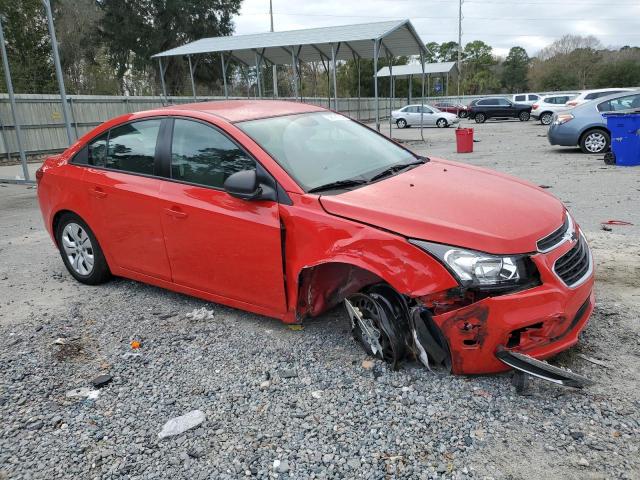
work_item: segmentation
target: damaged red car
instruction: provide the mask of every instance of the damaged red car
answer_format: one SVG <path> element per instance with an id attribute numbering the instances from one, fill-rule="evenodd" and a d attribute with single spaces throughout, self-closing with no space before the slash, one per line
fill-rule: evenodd
<path id="1" fill-rule="evenodd" d="M 170 107 L 122 116 L 97 127 L 60 155 L 49 157 L 37 173 L 39 201 L 45 224 L 68 270 L 80 283 L 99 284 L 114 274 L 296 324 L 344 302 L 352 323 L 353 334 L 369 354 L 396 364 L 410 357 L 461 375 L 499 372 L 514 367 L 548 378 L 557 375 L 541 361 L 575 344 L 593 309 L 593 259 L 582 232 L 560 200 L 528 182 L 485 169 L 418 155 L 361 124 L 339 114 L 312 105 L 279 101 L 223 101 Z"/>

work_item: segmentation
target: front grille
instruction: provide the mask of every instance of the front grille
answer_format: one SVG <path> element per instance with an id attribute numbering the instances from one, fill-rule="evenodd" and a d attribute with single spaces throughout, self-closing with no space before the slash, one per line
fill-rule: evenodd
<path id="1" fill-rule="evenodd" d="M 580 282 L 587 274 L 591 268 L 591 260 L 588 246 L 583 236 L 580 235 L 575 246 L 564 255 L 557 260 L 554 266 L 554 271 L 565 284 L 570 287 L 574 286 Z"/>
<path id="2" fill-rule="evenodd" d="M 559 228 L 537 242 L 538 251 L 543 252 L 543 253 L 551 250 L 562 242 L 567 231 L 569 229 L 570 223 L 569 215 L 567 214 L 563 223 Z"/>

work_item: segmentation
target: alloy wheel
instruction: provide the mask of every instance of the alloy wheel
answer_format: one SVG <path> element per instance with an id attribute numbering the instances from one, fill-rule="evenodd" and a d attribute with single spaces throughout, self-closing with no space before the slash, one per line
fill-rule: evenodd
<path id="1" fill-rule="evenodd" d="M 94 267 L 94 250 L 89 236 L 82 226 L 74 222 L 70 222 L 64 227 L 61 238 L 64 251 L 70 265 L 77 274 L 84 276 L 90 275 Z"/>
<path id="2" fill-rule="evenodd" d="M 584 143 L 586 150 L 592 153 L 600 153 L 606 148 L 607 140 L 602 132 L 592 132 L 586 137 Z"/>
<path id="3" fill-rule="evenodd" d="M 544 125 L 550 125 L 552 121 L 553 115 L 550 113 L 544 113 L 540 118 L 541 123 Z"/>
<path id="4" fill-rule="evenodd" d="M 406 127 L 407 125 L 406 120 L 402 119 L 398 119 L 396 123 L 398 128 L 402 129 Z"/>
<path id="5" fill-rule="evenodd" d="M 448 124 L 446 120 L 444 119 L 439 119 L 436 123 L 437 127 L 442 128 L 446 127 Z"/>

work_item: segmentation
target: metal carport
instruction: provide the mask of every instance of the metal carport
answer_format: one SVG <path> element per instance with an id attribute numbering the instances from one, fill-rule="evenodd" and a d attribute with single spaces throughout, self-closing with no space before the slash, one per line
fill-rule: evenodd
<path id="1" fill-rule="evenodd" d="M 446 76 L 446 88 L 443 94 L 449 96 L 449 79 L 451 74 L 459 75 L 458 68 L 456 62 L 442 62 L 438 63 L 427 63 L 422 66 L 419 64 L 414 64 L 394 66 L 392 70 L 387 67 L 381 68 L 377 73 L 377 77 L 392 77 L 393 81 L 397 78 L 409 78 L 409 103 L 411 103 L 411 84 L 413 76 L 426 76 L 427 82 L 427 91 L 429 91 L 429 81 L 431 76 Z"/>
<path id="2" fill-rule="evenodd" d="M 166 69 L 161 59 L 172 56 L 186 56 L 189 62 L 189 68 L 194 98 L 196 97 L 195 84 L 193 78 L 194 68 L 191 56 L 215 53 L 220 55 L 225 93 L 228 98 L 227 75 L 227 67 L 231 60 L 245 67 L 257 67 L 257 96 L 262 97 L 260 70 L 261 65 L 292 65 L 295 96 L 298 97 L 298 85 L 300 81 L 299 62 L 330 62 L 332 69 L 333 107 L 337 111 L 337 95 L 336 60 L 356 60 L 358 67 L 358 76 L 360 85 L 360 59 L 374 59 L 374 89 L 376 116 L 376 128 L 380 129 L 379 107 L 377 73 L 379 56 L 383 52 L 390 59 L 396 56 L 420 55 L 420 65 L 427 51 L 422 41 L 409 20 L 379 22 L 266 33 L 232 36 L 205 38 L 153 55 L 152 58 L 158 58 L 163 95 L 167 97 L 166 85 L 164 79 Z"/>

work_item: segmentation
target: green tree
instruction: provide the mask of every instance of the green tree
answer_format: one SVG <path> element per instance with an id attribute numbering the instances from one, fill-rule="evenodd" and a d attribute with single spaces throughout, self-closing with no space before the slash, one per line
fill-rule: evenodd
<path id="1" fill-rule="evenodd" d="M 457 61 L 458 55 L 458 43 L 453 41 L 448 41 L 450 42 L 445 42 L 440 45 L 438 53 L 438 62 L 446 62 Z"/>
<path id="2" fill-rule="evenodd" d="M 6 47 L 12 75 L 14 90 L 18 93 L 55 93 L 57 89 L 52 62 L 51 49 L 44 10 L 40 0 L 0 0 L 0 12 L 4 17 L 3 24 Z M 2 91 L 7 91 L 3 80 L 0 84 Z"/>
<path id="3" fill-rule="evenodd" d="M 241 0 L 138 0 L 134 2 L 129 0 L 97 0 L 103 14 L 100 23 L 100 35 L 106 47 L 109 61 L 116 70 L 116 76 L 123 94 L 136 86 L 127 84 L 127 74 L 132 70 L 157 78 L 157 60 L 150 58 L 153 54 L 173 48 L 188 42 L 207 37 L 230 35 L 233 31 L 232 16 L 239 12 Z M 164 60 L 167 67 L 166 80 L 169 93 L 179 93 L 184 89 L 188 68 L 184 60 L 177 57 L 170 57 Z M 198 59 L 200 66 L 196 71 L 196 80 L 209 81 L 213 78 L 220 78 L 220 62 L 219 57 L 200 55 Z"/>
<path id="4" fill-rule="evenodd" d="M 598 88 L 615 87 L 624 87 L 640 85 L 640 61 L 628 59 L 615 62 L 605 63 L 600 67 L 595 75 L 593 85 Z"/>
<path id="5" fill-rule="evenodd" d="M 530 59 L 526 51 L 523 47 L 516 46 L 511 48 L 505 60 L 502 65 L 502 85 L 510 92 L 522 92 L 527 90 L 527 78 Z"/>
<path id="6" fill-rule="evenodd" d="M 434 63 L 438 62 L 439 57 L 440 47 L 437 42 L 428 42 L 425 46 L 428 52 L 424 58 L 426 63 Z"/>

